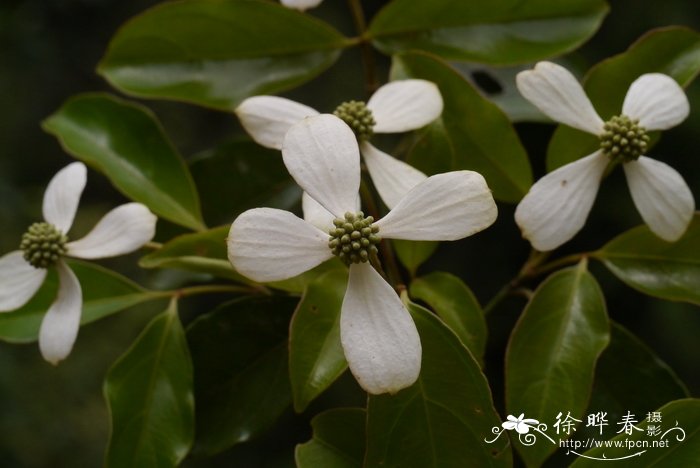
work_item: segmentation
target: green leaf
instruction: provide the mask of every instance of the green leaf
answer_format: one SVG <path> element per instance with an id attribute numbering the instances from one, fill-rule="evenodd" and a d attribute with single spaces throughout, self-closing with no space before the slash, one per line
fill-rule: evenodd
<path id="1" fill-rule="evenodd" d="M 520 94 L 516 84 L 516 77 L 519 72 L 530 68 L 531 64 L 508 67 L 495 67 L 472 63 L 456 62 L 452 64 L 462 75 L 479 89 L 483 91 L 489 99 L 501 109 L 509 118 L 513 122 L 550 122 L 547 117 Z M 557 59 L 560 64 L 565 65 L 562 60 Z"/>
<path id="2" fill-rule="evenodd" d="M 183 101 L 226 111 L 230 111 L 246 97 L 277 92 L 294 87 L 311 79 L 333 64 L 339 56 L 341 48 L 349 46 L 350 42 L 328 25 L 312 17 L 271 2 L 246 0 L 208 1 L 190 1 L 165 2 L 128 21 L 111 40 L 108 50 L 98 67 L 98 72 L 119 90 L 135 96 Z"/>
<path id="3" fill-rule="evenodd" d="M 291 293 L 296 293 L 300 294 L 304 292 L 309 283 L 321 275 L 331 271 L 343 271 L 347 272 L 347 267 L 336 257 L 333 258 L 308 271 L 294 277 L 284 280 L 265 283 L 270 287 L 282 290 Z"/>
<path id="4" fill-rule="evenodd" d="M 500 438 L 489 444 L 484 441 L 492 438 L 492 427 L 500 428 L 500 420 L 494 408 L 488 384 L 477 363 L 457 337 L 434 315 L 418 305 L 409 303 L 408 308 L 412 315 L 420 335 L 423 351 L 421 374 L 414 385 L 393 395 L 369 396 L 365 466 L 462 468 L 467 467 L 511 467 L 512 456 L 507 438 Z"/>
<path id="5" fill-rule="evenodd" d="M 477 300 L 472 292 L 462 280 L 451 274 L 443 272 L 433 272 L 425 276 L 413 280 L 410 286 L 410 293 L 412 297 L 423 301 L 429 305 L 449 328 L 455 333 L 481 365 L 482 363 L 486 344 L 487 328 L 483 312 Z"/>
<path id="6" fill-rule="evenodd" d="M 432 241 L 413 241 L 393 239 L 392 244 L 395 250 L 397 256 L 402 265 L 407 269 L 412 277 L 414 277 L 419 266 L 432 256 L 440 243 Z"/>
<path id="7" fill-rule="evenodd" d="M 648 423 L 645 415 L 635 415 L 643 420 L 638 424 L 634 424 L 642 431 L 632 430 L 631 436 L 623 432 L 612 439 L 611 445 L 585 451 L 584 456 L 597 459 L 578 458 L 571 466 L 576 468 L 593 467 L 599 467 L 601 459 L 611 460 L 617 458 L 626 457 L 621 460 L 615 460 L 612 464 L 617 467 L 630 468 L 658 466 L 659 467 L 689 467 L 697 465 L 700 448 L 700 399 L 684 399 L 671 402 L 657 409 L 662 417 L 661 423 Z M 647 433 L 647 429 L 650 425 L 661 426 L 661 433 L 656 436 L 652 436 Z M 648 448 L 627 448 L 626 441 L 630 444 L 636 444 L 643 445 L 646 441 Z M 652 447 L 654 442 L 664 444 L 657 447 Z M 621 447 L 614 445 L 618 440 Z M 631 456 L 638 453 L 638 456 Z"/>
<path id="8" fill-rule="evenodd" d="M 601 355 L 596 366 L 595 378 L 591 401 L 586 414 L 591 414 L 600 411 L 607 412 L 609 421 L 619 421 L 627 411 L 640 415 L 653 410 L 672 400 L 688 397 L 688 391 L 672 369 L 641 341 L 619 324 L 612 323 L 610 344 Z M 590 436 L 599 436 L 600 432 L 597 428 Z M 644 382 L 650 385 L 639 384 Z"/>
<path id="9" fill-rule="evenodd" d="M 105 467 L 175 467 L 182 461 L 189 451 L 194 438 L 193 371 L 184 331 L 178 317 L 176 303 L 172 301 L 167 311 L 152 320 L 129 350 L 117 360 L 108 373 L 104 385 L 104 392 L 109 408 L 111 419 L 111 433 L 106 455 Z"/>
<path id="10" fill-rule="evenodd" d="M 524 413 L 526 418 L 533 418 L 542 421 L 554 421 L 559 412 L 570 412 L 572 417 L 581 420 L 586 409 L 593 382 L 593 372 L 598 358 L 609 341 L 609 326 L 603 294 L 594 278 L 586 269 L 586 262 L 582 261 L 579 265 L 556 272 L 544 281 L 535 292 L 516 325 L 507 348 L 506 363 L 506 407 L 509 414 L 516 415 Z M 558 448 L 547 442 L 527 447 L 516 441 L 516 437 L 514 444 L 528 466 L 538 466 Z"/>
<path id="11" fill-rule="evenodd" d="M 336 408 L 320 414 L 314 417 L 311 423 L 313 430 L 313 438 L 308 442 L 297 445 L 295 452 L 296 463 L 298 468 L 362 468 L 365 446 L 365 427 L 366 413 L 364 409 L 356 408 Z"/>
<path id="12" fill-rule="evenodd" d="M 211 455 L 257 436 L 269 428 L 290 404 L 292 399 L 289 381 L 287 336 L 290 317 L 297 301 L 289 297 L 274 297 L 256 298 L 250 297 L 229 302 L 199 318 L 188 327 L 187 334 L 195 370 L 196 430 L 197 437 L 195 451 Z"/>
<path id="13" fill-rule="evenodd" d="M 700 305 L 700 244 L 700 216 L 697 212 L 683 238 L 674 243 L 663 241 L 651 232 L 647 226 L 639 226 L 628 231 L 609 242 L 599 251 L 593 256 L 602 261 L 609 270 L 628 285 L 646 294 L 668 300 L 689 302 Z"/>
<path id="14" fill-rule="evenodd" d="M 61 108 L 42 123 L 43 129 L 57 138 L 66 151 L 104 174 L 126 196 L 145 205 L 156 214 L 177 224 L 197 230 L 204 228 L 201 216 L 197 192 L 185 163 L 168 139 L 153 113 L 143 106 L 122 100 L 107 94 L 82 94 L 69 99 Z"/>
<path id="15" fill-rule="evenodd" d="M 245 210 L 262 206 L 287 210 L 294 208 L 299 203 L 301 191 L 291 177 L 283 162 L 279 151 L 265 148 L 251 141 L 232 141 L 219 146 L 212 150 L 197 155 L 190 165 L 190 170 L 199 189 L 205 219 L 212 224 L 230 224 L 234 218 Z"/>
<path id="16" fill-rule="evenodd" d="M 227 254 L 226 239 L 231 225 L 227 225 L 201 232 L 181 235 L 164 244 L 161 248 L 139 259 L 139 266 L 146 268 L 173 268 L 208 274 L 245 283 L 250 283 L 250 281 L 235 271 L 228 259 Z"/>
<path id="17" fill-rule="evenodd" d="M 310 402 L 328 388 L 348 367 L 340 342 L 340 312 L 347 285 L 348 270 L 328 271 L 309 283 L 292 319 L 290 327 L 290 378 L 295 410 L 301 413 Z"/>
<path id="18" fill-rule="evenodd" d="M 388 55 L 409 50 L 421 50 L 433 53 L 448 59 L 504 65 L 529 62 L 561 54 L 574 49 L 594 34 L 609 9 L 603 0 L 531 0 L 527 2 L 515 2 L 507 0 L 473 1 L 451 0 L 433 0 L 426 2 L 411 0 L 393 0 L 376 15 L 369 28 L 369 34 L 377 48 Z"/>
<path id="19" fill-rule="evenodd" d="M 163 298 L 163 293 L 145 290 L 135 283 L 117 273 L 95 264 L 73 260 L 69 260 L 68 263 L 80 282 L 83 294 L 83 307 L 81 319 L 81 326 L 143 302 Z M 32 299 L 21 308 L 11 312 L 0 314 L 0 340 L 16 343 L 25 343 L 37 341 L 41 323 L 45 314 L 55 299 L 58 289 L 58 277 L 52 269 L 48 275 L 43 285 Z"/>
<path id="20" fill-rule="evenodd" d="M 485 98 L 455 70 L 435 57 L 419 53 L 408 53 L 394 56 L 391 75 L 393 79 L 417 78 L 431 81 L 438 85 L 444 101 L 444 108 L 441 118 L 427 126 L 423 132 L 422 138 L 438 138 L 436 143 L 421 141 L 407 158 L 409 162 L 432 158 L 435 150 L 450 150 L 452 165 L 451 170 L 471 169 L 482 174 L 498 200 L 517 203 L 528 190 L 532 182 L 532 174 L 527 155 L 512 125 L 505 114 L 494 104 Z M 437 154 L 442 158 L 446 156 Z"/>
<path id="21" fill-rule="evenodd" d="M 631 83 L 643 74 L 655 72 L 666 74 L 672 77 L 683 86 L 687 86 L 700 72 L 700 34 L 690 29 L 681 27 L 669 27 L 655 30 L 644 35 L 625 52 L 603 61 L 591 68 L 584 80 L 583 86 L 595 108 L 604 120 L 620 113 L 625 96 Z M 598 137 L 561 125 L 555 131 L 548 148 L 547 165 L 549 171 L 594 152 L 599 148 Z"/>

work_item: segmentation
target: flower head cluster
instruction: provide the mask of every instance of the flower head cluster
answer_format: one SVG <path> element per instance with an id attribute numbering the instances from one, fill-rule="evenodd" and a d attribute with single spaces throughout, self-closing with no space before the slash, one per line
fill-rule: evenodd
<path id="1" fill-rule="evenodd" d="M 69 241 L 66 233 L 70 230 L 87 177 L 86 167 L 81 162 L 75 162 L 64 168 L 55 175 L 48 186 L 43 198 L 43 214 L 45 221 L 33 224 L 22 237 L 20 249 L 0 257 L 0 312 L 12 311 L 22 306 L 32 298 L 44 281 L 48 268 L 56 268 L 60 284 L 57 297 L 42 320 L 39 336 L 39 346 L 44 359 L 54 364 L 68 356 L 76 339 L 79 327 L 82 307 L 82 292 L 78 279 L 62 258 L 68 256 L 84 259 L 104 258 L 129 253 L 139 248 L 153 237 L 157 218 L 144 206 L 138 203 L 129 203 L 118 207 L 107 213 L 87 235 L 77 241 Z"/>
<path id="2" fill-rule="evenodd" d="M 656 73 L 643 75 L 631 84 L 624 101 L 621 114 L 604 121 L 598 115 L 583 89 L 570 72 L 558 65 L 541 61 L 531 70 L 518 73 L 517 85 L 522 95 L 553 120 L 597 136 L 600 141 L 600 148 L 592 154 L 557 169 L 535 183 L 516 209 L 515 218 L 524 235 L 536 249 L 543 251 L 551 250 L 568 241 L 582 228 L 591 209 L 605 170 L 611 164 L 622 164 L 633 200 L 643 219 L 652 231 L 664 240 L 674 241 L 681 237 L 691 221 L 695 207 L 693 195 L 680 174 L 668 165 L 644 156 L 649 144 L 648 132 L 668 129 L 682 122 L 689 114 L 689 105 L 683 90 L 671 77 Z"/>
<path id="3" fill-rule="evenodd" d="M 283 161 L 292 176 L 319 208 L 305 221 L 286 211 L 267 208 L 252 209 L 241 214 L 232 224 L 228 239 L 229 259 L 237 271 L 256 281 L 266 282 L 286 279 L 302 273 L 348 249 L 349 279 L 341 311 L 341 343 L 350 368 L 362 387 L 371 393 L 393 393 L 412 384 L 418 377 L 421 360 L 421 346 L 418 334 L 410 315 L 392 288 L 365 258 L 363 248 L 371 256 L 379 238 L 418 240 L 456 240 L 473 234 L 491 225 L 496 218 L 497 209 L 491 193 L 482 176 L 472 171 L 459 171 L 436 175 L 425 179 L 406 194 L 386 216 L 377 221 L 357 211 L 357 199 L 360 182 L 360 157 L 357 141 L 351 129 L 340 118 L 325 114 L 304 119 L 290 128 L 282 146 Z"/>
<path id="4" fill-rule="evenodd" d="M 348 101 L 338 106 L 333 112 L 352 128 L 357 138 L 365 164 L 379 195 L 388 208 L 393 208 L 409 190 L 425 179 L 426 175 L 409 165 L 392 157 L 373 146 L 368 140 L 374 133 L 396 133 L 414 130 L 425 126 L 440 116 L 443 108 L 442 98 L 436 85 L 425 80 L 411 79 L 391 82 L 380 87 L 366 103 L 359 101 Z M 292 125 L 306 117 L 318 115 L 316 110 L 288 99 L 274 96 L 256 96 L 244 100 L 235 110 L 244 128 L 257 143 L 270 148 L 281 149 L 285 135 Z"/>

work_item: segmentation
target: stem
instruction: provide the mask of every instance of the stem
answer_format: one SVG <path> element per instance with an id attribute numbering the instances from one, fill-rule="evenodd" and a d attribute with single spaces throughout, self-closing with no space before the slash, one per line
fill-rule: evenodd
<path id="1" fill-rule="evenodd" d="M 360 42 L 359 42 L 361 53 L 367 91 L 369 96 L 378 88 L 379 84 L 376 75 L 376 70 L 373 52 L 366 33 L 366 23 L 363 10 L 362 5 L 360 0 L 348 0 L 349 7 L 351 11 L 356 30 L 359 36 Z"/>
<path id="2" fill-rule="evenodd" d="M 560 258 L 545 264 L 536 269 L 533 273 L 533 275 L 541 275 L 549 272 L 559 268 L 560 267 L 565 266 L 576 263 L 592 255 L 592 252 L 582 252 L 584 253 L 573 254 Z"/>
<path id="3" fill-rule="evenodd" d="M 540 252 L 533 249 L 528 259 L 515 277 L 501 288 L 487 304 L 483 310 L 485 315 L 489 313 L 507 296 L 516 293 L 529 299 L 532 293 L 529 289 L 523 288 L 520 285 L 527 280 L 548 273 L 561 267 L 575 263 L 588 258 L 592 253 L 588 252 L 573 254 L 557 259 L 548 263 L 544 263 L 551 253 L 547 252 Z"/>
<path id="4" fill-rule="evenodd" d="M 403 283 L 396 259 L 393 249 L 388 240 L 382 239 L 380 245 L 380 249 L 383 255 L 386 267 L 386 276 L 390 283 L 395 285 L 399 289 Z M 379 220 L 379 211 L 372 194 L 364 180 L 362 180 L 360 186 L 360 193 L 362 204 L 366 207 L 368 214 Z M 381 268 L 377 268 L 380 273 L 384 273 Z M 374 259 L 372 259 L 373 265 L 377 266 Z M 375 260 L 379 263 L 378 259 Z M 381 230 L 379 234 L 381 235 Z"/>
<path id="5" fill-rule="evenodd" d="M 483 310 L 485 315 L 489 313 L 504 299 L 520 286 L 521 282 L 527 278 L 532 277 L 535 270 L 550 254 L 532 249 L 528 258 L 521 268 L 517 275 L 510 281 L 502 287 L 499 290 L 496 294 L 487 304 Z"/>
<path id="6" fill-rule="evenodd" d="M 158 250 L 162 248 L 163 244 L 161 243 L 150 241 L 143 245 L 143 247 L 149 249 Z"/>
<path id="7" fill-rule="evenodd" d="M 213 293 L 231 293 L 254 294 L 260 294 L 264 292 L 257 288 L 233 285 L 201 285 L 199 286 L 191 286 L 164 292 L 166 294 L 181 298 L 195 295 Z"/>

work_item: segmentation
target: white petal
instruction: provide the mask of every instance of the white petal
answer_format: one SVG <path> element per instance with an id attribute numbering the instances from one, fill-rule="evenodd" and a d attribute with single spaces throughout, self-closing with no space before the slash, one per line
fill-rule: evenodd
<path id="1" fill-rule="evenodd" d="M 374 269 L 369 263 L 351 264 L 347 290 L 342 304 L 340 324 L 341 342 L 351 371 L 362 388 L 373 394 L 394 393 L 413 384 L 419 376 L 422 350 L 419 336 L 412 318 L 393 289 Z"/>
<path id="2" fill-rule="evenodd" d="M 333 225 L 334 215 L 327 210 L 310 196 L 306 192 L 302 192 L 302 205 L 303 217 L 305 221 L 310 223 L 319 229 L 325 232 L 329 230 Z"/>
<path id="3" fill-rule="evenodd" d="M 302 208 L 304 220 L 312 224 L 322 231 L 326 232 L 333 227 L 333 221 L 335 216 L 317 202 L 304 191 L 302 194 Z M 359 193 L 356 198 L 355 211 L 356 212 L 360 211 L 361 206 Z"/>
<path id="4" fill-rule="evenodd" d="M 441 115 L 443 108 L 443 100 L 438 88 L 433 82 L 417 79 L 409 79 L 390 82 L 380 87 L 371 97 L 366 106 L 371 110 L 376 123 L 374 129 L 374 133 L 395 133 L 408 131 L 420 128 L 435 120 Z"/>
<path id="5" fill-rule="evenodd" d="M 633 82 L 628 91 L 623 104 L 623 114 L 633 119 L 639 119 L 639 124 L 649 130 L 664 130 L 677 125 L 689 115 L 689 103 L 684 91 L 674 79 L 666 75 L 658 73 L 644 74 Z"/>
<path id="6" fill-rule="evenodd" d="M 257 143 L 268 148 L 281 149 L 284 137 L 291 126 L 307 117 L 317 115 L 317 111 L 307 106 L 285 98 L 273 96 L 256 96 L 244 100 L 235 110 L 245 130 Z"/>
<path id="7" fill-rule="evenodd" d="M 145 206 L 139 203 L 129 203 L 120 206 L 108 212 L 86 236 L 76 241 L 67 243 L 68 255 L 79 258 L 88 259 L 105 258 L 129 253 L 138 249 L 151 240 L 154 236 L 157 217 L 150 212 Z"/>
<path id="8" fill-rule="evenodd" d="M 679 239 L 687 228 L 693 216 L 695 205 L 693 195 L 683 178 L 676 170 L 666 164 L 647 157 L 642 156 L 636 161 L 628 162 L 623 165 L 633 200 L 643 219 L 652 231 L 658 236 L 666 241 L 673 242 Z"/>
<path id="9" fill-rule="evenodd" d="M 35 268 L 25 261 L 21 251 L 13 251 L 0 258 L 0 312 L 11 311 L 16 309 L 22 306 L 32 298 L 42 284 L 45 278 L 47 269 Z"/>
<path id="10" fill-rule="evenodd" d="M 52 179 L 49 183 L 45 192 L 43 202 L 43 214 L 45 221 L 53 225 L 65 234 L 69 230 L 73 222 L 81 194 L 86 184 L 87 170 L 84 164 L 80 162 L 74 162 L 59 171 Z"/>
<path id="11" fill-rule="evenodd" d="M 464 238 L 482 230 L 491 225 L 497 217 L 497 208 L 491 192 L 482 176 L 474 171 L 454 171 L 429 177 L 415 187 L 383 218 L 375 224 L 380 228 L 379 235 L 386 238 L 414 240 L 454 240 Z"/>
<path id="12" fill-rule="evenodd" d="M 387 207 L 392 208 L 415 186 L 427 178 L 425 174 L 409 165 L 379 150 L 375 147 L 365 141 L 360 147 L 366 165 L 375 187 L 377 191 Z"/>
<path id="13" fill-rule="evenodd" d="M 256 281 L 265 282 L 281 280 L 293 277 L 310 269 L 331 257 L 332 253 L 328 246 L 329 235 L 307 222 L 286 211 L 268 208 L 259 208 L 246 211 L 233 222 L 227 239 L 229 260 L 238 272 Z"/>
<path id="14" fill-rule="evenodd" d="M 302 11 L 311 8 L 318 6 L 323 0 L 281 0 L 281 2 L 285 7 Z"/>
<path id="15" fill-rule="evenodd" d="M 360 157 L 356 138 L 352 131 L 341 119 L 329 114 L 324 114 L 304 119 L 291 127 L 285 138 L 282 150 L 285 165 L 296 182 L 313 198 L 338 218 L 354 208 L 360 183 Z"/>
<path id="16" fill-rule="evenodd" d="M 59 288 L 57 297 L 44 317 L 39 334 L 39 345 L 41 353 L 45 360 L 55 365 L 68 356 L 71 351 L 79 329 L 82 306 L 82 294 L 80 285 L 75 275 L 62 260 L 57 263 L 59 278 Z"/>
<path id="17" fill-rule="evenodd" d="M 516 208 L 515 219 L 522 232 L 523 236 L 529 240 L 535 249 L 542 251 L 552 250 L 571 239 L 583 226 L 592 207 L 605 169 L 609 159 L 599 151 L 574 162 L 561 167 L 537 181 Z"/>
<path id="18" fill-rule="evenodd" d="M 517 423 L 516 422 L 508 421 L 502 423 L 502 427 L 507 430 L 511 430 L 515 428 Z"/>
<path id="19" fill-rule="evenodd" d="M 527 434 L 529 431 L 529 426 L 525 425 L 527 424 L 518 423 L 515 428 L 518 433 L 521 434 Z"/>
<path id="20" fill-rule="evenodd" d="M 516 76 L 516 85 L 523 96 L 551 119 L 586 132 L 598 135 L 603 132 L 603 122 L 596 112 L 581 86 L 574 76 L 565 68 L 550 62 L 539 62 L 534 69 L 521 72 Z"/>

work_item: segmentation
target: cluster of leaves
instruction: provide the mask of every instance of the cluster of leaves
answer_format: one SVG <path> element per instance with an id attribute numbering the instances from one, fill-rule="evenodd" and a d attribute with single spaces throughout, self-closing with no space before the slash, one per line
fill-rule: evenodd
<path id="1" fill-rule="evenodd" d="M 107 374 L 104 388 L 113 424 L 106 456 L 107 466 L 176 466 L 189 454 L 214 455 L 267 432 L 290 406 L 301 414 L 348 369 L 339 342 L 339 316 L 348 270 L 336 259 L 292 280 L 260 285 L 238 274 L 227 260 L 225 240 L 231 220 L 242 211 L 255 206 L 296 207 L 300 195 L 276 153 L 239 138 L 186 162 L 168 138 L 154 113 L 143 105 L 108 94 L 85 94 L 72 97 L 42 124 L 67 152 L 103 174 L 120 192 L 183 230 L 140 259 L 140 267 L 191 272 L 192 284 L 170 291 L 147 290 L 114 272 L 90 263 L 70 262 L 84 290 L 83 324 L 147 301 L 171 300 L 167 310 L 155 318 Z M 370 396 L 363 408 L 342 399 L 312 420 L 313 437 L 296 448 L 297 467 L 452 466 L 513 466 L 514 449 L 528 466 L 540 466 L 557 448 L 544 443 L 529 447 L 503 436 L 491 445 L 484 441 L 508 414 L 522 414 L 551 422 L 561 410 L 579 419 L 594 410 L 607 410 L 611 420 L 630 409 L 640 414 L 661 408 L 695 429 L 700 423 L 700 401 L 689 399 L 683 383 L 642 342 L 609 319 L 602 290 L 588 268 L 589 260 L 598 261 L 630 287 L 657 298 L 700 304 L 700 217 L 696 217 L 682 239 L 672 245 L 657 238 L 645 227 L 633 228 L 593 251 L 557 257 L 535 252 L 512 281 L 483 309 L 463 279 L 445 271 L 417 272 L 438 247 L 434 243 L 401 241 L 391 244 L 406 277 L 404 298 L 424 344 L 422 370 L 417 383 L 395 395 Z M 356 16 L 359 36 L 350 39 L 314 17 L 264 0 L 184 1 L 160 4 L 127 22 L 114 36 L 97 70 L 118 91 L 139 98 L 174 100 L 230 113 L 245 97 L 286 91 L 312 80 L 334 64 L 346 48 L 362 49 L 369 87 L 375 78 L 371 57 L 379 52 L 391 58 L 390 79 L 420 78 L 437 84 L 445 104 L 441 118 L 398 143 L 406 161 L 429 175 L 464 168 L 482 173 L 499 203 L 515 204 L 526 194 L 533 181 L 530 160 L 511 122 L 522 117 L 518 110 L 486 98 L 471 82 L 470 68 L 451 61 L 469 62 L 483 67 L 524 64 L 572 51 L 595 33 L 609 9 L 603 0 L 508 2 L 504 1 L 392 0 L 365 25 L 359 1 L 349 0 L 349 11 Z M 625 51 L 588 71 L 583 85 L 601 115 L 615 114 L 631 81 L 646 72 L 666 73 L 685 86 L 700 72 L 700 34 L 680 27 L 652 31 Z M 486 314 L 498 307 L 500 297 L 540 280 L 512 331 L 506 353 L 505 405 L 494 399 L 492 385 L 482 372 L 487 340 Z M 0 338 L 12 342 L 36 341 L 42 316 L 56 293 L 57 279 L 51 274 L 39 293 L 20 310 L 0 316 Z M 546 163 L 550 170 L 592 152 L 591 139 L 581 132 L 560 125 L 550 141 Z M 176 304 L 182 296 L 223 291 L 237 296 L 182 327 Z M 657 451 L 655 462 L 677 467 L 700 449 L 697 434 L 675 451 Z M 655 388 L 627 390 L 620 376 L 654 380 Z M 212 184 L 223 173 L 236 184 Z M 194 284 L 206 274 L 207 283 Z"/>

